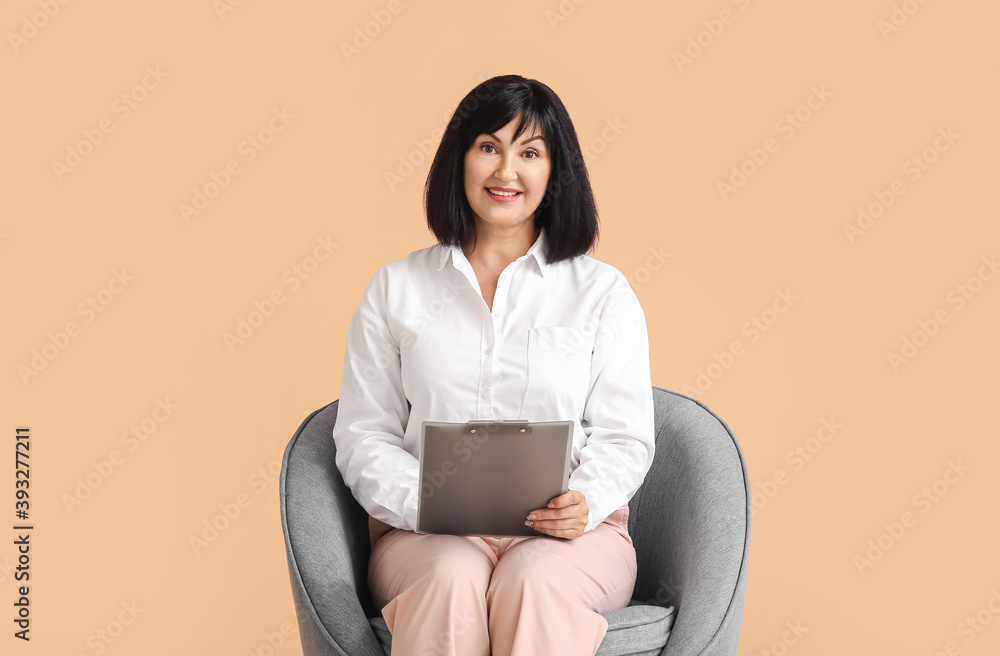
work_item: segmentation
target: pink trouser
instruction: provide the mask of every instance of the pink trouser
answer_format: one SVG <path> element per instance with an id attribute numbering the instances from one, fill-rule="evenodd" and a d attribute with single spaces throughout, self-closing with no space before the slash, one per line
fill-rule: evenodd
<path id="1" fill-rule="evenodd" d="M 600 613 L 626 607 L 633 593 L 637 569 L 635 551 L 627 529 L 628 507 L 613 512 L 601 525 L 573 540 L 542 536 L 510 538 L 421 534 L 393 527 L 369 516 L 370 540 L 373 546 L 369 566 L 368 585 L 393 637 L 391 656 L 594 656 L 606 633 L 607 621 Z"/>

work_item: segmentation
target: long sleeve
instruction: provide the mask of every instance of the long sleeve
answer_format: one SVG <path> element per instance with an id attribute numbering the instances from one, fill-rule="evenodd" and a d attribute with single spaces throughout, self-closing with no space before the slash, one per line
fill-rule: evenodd
<path id="1" fill-rule="evenodd" d="M 592 364 L 592 382 L 582 421 L 587 442 L 580 452 L 580 464 L 571 474 L 568 487 L 583 492 L 590 510 L 589 521 L 583 532 L 591 531 L 612 513 L 626 504 L 640 487 L 652 463 L 655 449 L 654 419 L 648 333 L 644 314 L 636 296 L 623 275 L 604 313 L 595 343 Z"/>
<path id="2" fill-rule="evenodd" d="M 403 448 L 404 432 L 410 409 L 403 390 L 399 344 L 390 332 L 386 291 L 387 271 L 384 267 L 370 281 L 349 326 L 339 407 L 333 434 L 337 449 L 336 464 L 353 495 L 371 516 L 397 528 L 416 530 L 419 475 L 419 460 Z"/>

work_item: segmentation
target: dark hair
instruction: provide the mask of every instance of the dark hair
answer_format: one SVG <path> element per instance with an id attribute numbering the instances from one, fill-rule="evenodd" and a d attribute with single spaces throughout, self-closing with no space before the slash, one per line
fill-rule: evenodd
<path id="1" fill-rule="evenodd" d="M 543 83 L 517 75 L 502 75 L 484 81 L 467 94 L 457 108 L 445 130 L 429 170 L 424 192 L 424 203 L 429 228 L 442 245 L 461 246 L 476 236 L 475 220 L 464 189 L 464 157 L 478 136 L 497 131 L 521 115 L 513 140 L 517 139 L 529 125 L 540 125 L 551 157 L 551 171 L 544 196 L 535 212 L 534 221 L 537 229 L 545 228 L 547 245 L 546 260 L 556 262 L 587 253 L 597 240 L 599 230 L 597 209 L 579 142 L 569 114 L 556 94 Z"/>

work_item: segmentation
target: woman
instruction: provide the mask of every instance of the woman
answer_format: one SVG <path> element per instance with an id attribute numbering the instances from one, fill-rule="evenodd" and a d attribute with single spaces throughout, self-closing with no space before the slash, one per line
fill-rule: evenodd
<path id="1" fill-rule="evenodd" d="M 561 101 L 547 85 L 512 74 L 486 80 L 465 97 L 445 131 L 428 175 L 425 197 L 428 224 L 439 243 L 382 266 L 368 284 L 349 328 L 339 412 L 333 434 L 337 449 L 337 465 L 356 498 L 370 516 L 371 557 L 367 582 L 393 637 L 392 656 L 429 654 L 514 656 L 594 655 L 608 628 L 600 613 L 627 606 L 636 581 L 636 556 L 627 528 L 628 502 L 643 481 L 654 454 L 653 405 L 645 315 L 626 278 L 616 268 L 586 256 L 598 235 L 597 211 L 574 127 Z M 418 446 L 422 420 L 461 422 L 475 419 L 575 420 L 569 490 L 524 519 L 540 536 L 509 538 L 417 534 Z"/>

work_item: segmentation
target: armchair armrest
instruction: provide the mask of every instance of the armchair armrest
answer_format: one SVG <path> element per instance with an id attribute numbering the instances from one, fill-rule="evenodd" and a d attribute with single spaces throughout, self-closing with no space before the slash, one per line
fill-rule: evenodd
<path id="1" fill-rule="evenodd" d="M 649 475 L 631 502 L 641 520 L 629 528 L 638 549 L 639 573 L 633 598 L 651 604 L 676 607 L 676 617 L 663 656 L 736 656 L 746 590 L 751 504 L 747 469 L 741 450 L 729 427 L 700 401 L 660 388 L 654 388 L 654 406 L 657 418 L 656 453 Z"/>
<path id="2" fill-rule="evenodd" d="M 338 400 L 308 415 L 286 447 L 281 468 L 279 494 L 288 565 L 304 654 L 329 656 L 386 656 L 368 621 L 368 615 L 376 613 L 367 584 L 367 571 L 370 552 L 367 514 L 344 483 L 335 461 L 336 448 L 331 434 L 337 415 Z"/>

